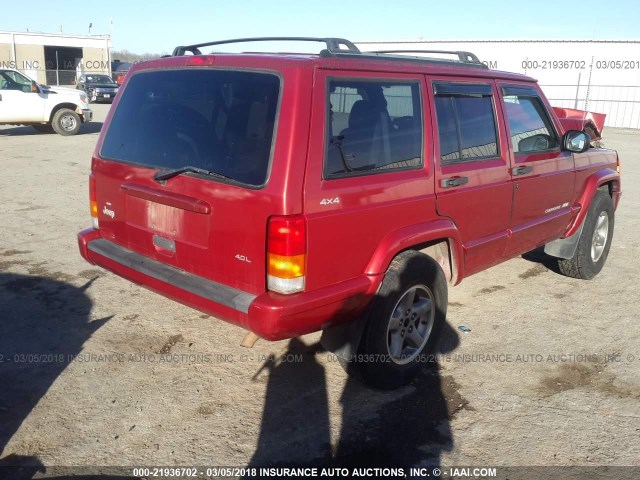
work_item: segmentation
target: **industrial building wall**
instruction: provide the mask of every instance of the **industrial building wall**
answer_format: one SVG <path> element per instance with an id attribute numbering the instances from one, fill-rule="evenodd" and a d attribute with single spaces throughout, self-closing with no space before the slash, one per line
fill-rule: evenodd
<path id="1" fill-rule="evenodd" d="M 109 36 L 77 36 L 58 34 L 46 34 L 14 32 L 0 32 L 0 68 L 15 68 L 40 83 L 66 85 L 73 85 L 78 75 L 83 72 L 92 73 L 103 73 L 110 74 L 110 56 L 109 49 L 112 43 Z"/>
<path id="2" fill-rule="evenodd" d="M 640 41 L 535 41 L 514 40 L 508 41 L 366 42 L 357 42 L 358 47 L 364 51 L 396 49 L 462 50 L 472 52 L 491 68 L 525 74 L 537 79 L 552 105 L 588 110 L 607 114 L 606 126 L 640 129 Z"/>
<path id="3" fill-rule="evenodd" d="M 82 67 L 86 72 L 97 73 L 100 71 L 107 72 L 110 68 L 110 64 L 109 53 L 103 48 L 83 47 L 83 63 Z"/>
<path id="4" fill-rule="evenodd" d="M 40 83 L 46 83 L 46 77 L 43 66 L 45 65 L 45 60 L 43 47 L 39 45 L 28 45 L 16 44 L 15 49 L 17 61 L 17 68 L 22 71 L 26 75 Z M 24 62 L 20 60 L 24 58 Z"/>
<path id="5" fill-rule="evenodd" d="M 0 66 L 2 65 L 2 61 L 6 61 L 10 60 L 12 56 L 11 49 L 11 45 L 9 44 L 4 44 L 0 42 Z"/>

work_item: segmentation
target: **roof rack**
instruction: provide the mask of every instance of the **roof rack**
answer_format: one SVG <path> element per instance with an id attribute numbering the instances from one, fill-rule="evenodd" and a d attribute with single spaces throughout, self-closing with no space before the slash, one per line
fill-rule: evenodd
<path id="1" fill-rule="evenodd" d="M 475 54 L 467 51 L 439 50 L 432 50 L 411 49 L 407 50 L 381 50 L 364 53 L 385 54 L 397 54 L 399 53 L 404 54 L 409 53 L 413 54 L 420 53 L 454 55 L 458 57 L 458 61 L 467 64 L 480 64 L 484 65 Z M 430 59 L 428 60 L 445 60 L 447 59 Z"/>
<path id="2" fill-rule="evenodd" d="M 195 55 L 202 55 L 200 48 L 217 45 L 252 42 L 273 41 L 301 41 L 325 43 L 326 49 L 321 52 L 321 55 L 332 55 L 338 53 L 348 53 L 359 54 L 360 50 L 350 41 L 342 38 L 324 37 L 254 37 L 250 38 L 242 38 L 208 42 L 185 46 L 179 46 L 174 49 L 172 56 L 183 56 L 187 51 Z M 343 46 L 347 48 L 341 48 Z"/>
<path id="3" fill-rule="evenodd" d="M 210 46 L 254 42 L 287 41 L 316 42 L 324 43 L 326 47 L 318 53 L 322 57 L 349 58 L 357 59 L 390 60 L 410 62 L 424 62 L 440 64 L 450 66 L 461 66 L 488 69 L 475 54 L 465 51 L 427 50 L 385 50 L 369 52 L 361 52 L 355 44 L 348 40 L 342 38 L 326 37 L 249 37 L 208 42 L 184 46 L 179 46 L 174 49 L 172 56 L 184 56 L 187 52 L 196 55 L 202 55 L 201 48 Z M 394 54 L 416 54 L 416 53 L 439 54 L 455 55 L 457 59 L 451 59 L 413 56 L 399 55 Z"/>

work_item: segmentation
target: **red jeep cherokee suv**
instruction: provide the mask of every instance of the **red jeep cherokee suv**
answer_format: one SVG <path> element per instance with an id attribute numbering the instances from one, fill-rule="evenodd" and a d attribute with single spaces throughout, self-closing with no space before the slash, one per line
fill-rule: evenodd
<path id="1" fill-rule="evenodd" d="M 173 56 L 134 65 L 108 116 L 93 154 L 89 193 L 94 227 L 79 233 L 80 252 L 86 260 L 187 305 L 239 325 L 273 341 L 324 329 L 324 340 L 359 372 L 369 384 L 387 389 L 406 383 L 416 374 L 423 354 L 434 342 L 447 311 L 447 287 L 472 274 L 544 245 L 547 253 L 559 258 L 560 271 L 572 277 L 590 279 L 602 269 L 611 245 L 615 211 L 621 192 L 617 152 L 591 147 L 586 132 L 565 129 L 533 78 L 490 70 L 469 52 L 426 52 L 429 58 L 409 52 L 364 53 L 344 38 L 269 38 L 231 40 L 176 48 Z M 259 40 L 321 41 L 327 45 L 319 54 L 201 54 L 200 47 Z"/>

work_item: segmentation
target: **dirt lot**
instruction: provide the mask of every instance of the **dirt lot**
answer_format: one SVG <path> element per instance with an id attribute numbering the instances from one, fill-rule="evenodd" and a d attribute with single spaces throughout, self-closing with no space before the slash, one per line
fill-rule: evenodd
<path id="1" fill-rule="evenodd" d="M 604 145 L 618 150 L 623 161 L 623 198 L 617 213 L 613 245 L 605 270 L 590 283 L 560 276 L 542 256 L 518 258 L 468 279 L 450 291 L 450 311 L 438 368 L 428 369 L 413 384 L 393 393 L 372 392 L 346 376 L 332 357 L 318 348 L 318 334 L 279 343 L 260 342 L 251 350 L 239 347 L 244 331 L 171 301 L 83 262 L 76 249 L 76 233 L 89 224 L 87 185 L 91 153 L 109 105 L 93 105 L 97 122 L 75 137 L 39 134 L 29 128 L 0 128 L 0 358 L 0 462 L 39 465 L 162 465 L 335 464 L 367 465 L 374 459 L 377 464 L 510 465 L 640 465 L 640 305 L 637 287 L 640 268 L 640 132 L 608 129 Z"/>

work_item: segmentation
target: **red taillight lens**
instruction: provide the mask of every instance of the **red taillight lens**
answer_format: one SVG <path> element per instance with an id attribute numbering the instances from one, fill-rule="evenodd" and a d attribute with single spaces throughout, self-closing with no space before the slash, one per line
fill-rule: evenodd
<path id="1" fill-rule="evenodd" d="M 287 294 L 303 291 L 305 282 L 306 254 L 306 223 L 303 216 L 283 216 L 281 217 L 271 217 L 268 227 L 267 252 L 267 282 L 269 290 Z"/>
<path id="2" fill-rule="evenodd" d="M 273 217 L 270 219 L 268 233 L 268 252 L 285 256 L 292 256 L 306 253 L 306 225 L 304 217 L 297 216 Z"/>
<path id="3" fill-rule="evenodd" d="M 98 209 L 96 191 L 96 186 L 95 177 L 92 172 L 89 177 L 89 190 L 90 208 L 90 212 L 94 228 L 98 228 Z"/>

